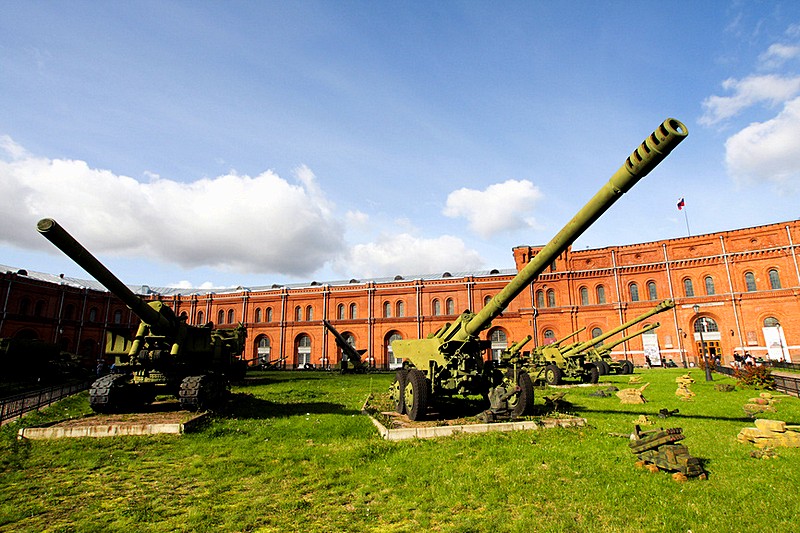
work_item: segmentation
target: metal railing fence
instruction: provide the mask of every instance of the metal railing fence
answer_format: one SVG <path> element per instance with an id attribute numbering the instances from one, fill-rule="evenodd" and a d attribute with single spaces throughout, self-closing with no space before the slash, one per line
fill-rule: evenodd
<path id="1" fill-rule="evenodd" d="M 54 386 L 23 394 L 16 395 L 0 399 L 0 426 L 19 417 L 28 412 L 40 409 L 50 405 L 66 397 L 87 389 L 91 386 L 91 381 L 81 381 Z"/>

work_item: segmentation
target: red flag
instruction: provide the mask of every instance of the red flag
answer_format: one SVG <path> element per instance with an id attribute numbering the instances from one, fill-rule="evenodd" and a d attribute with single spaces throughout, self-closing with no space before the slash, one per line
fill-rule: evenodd
<path id="1" fill-rule="evenodd" d="M 683 197 L 681 197 L 678 202 L 677 205 L 678 210 L 682 210 L 685 205 L 685 202 Z"/>

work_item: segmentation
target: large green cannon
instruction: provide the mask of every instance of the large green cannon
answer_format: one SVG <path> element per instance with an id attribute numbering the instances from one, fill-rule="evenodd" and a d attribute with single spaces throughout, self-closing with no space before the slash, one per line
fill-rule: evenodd
<path id="1" fill-rule="evenodd" d="M 529 363 L 526 367 L 531 374 L 536 376 L 533 380 L 541 379 L 551 385 L 558 385 L 563 378 L 572 379 L 578 379 L 586 383 L 597 383 L 598 376 L 609 371 L 612 364 L 618 373 L 632 373 L 633 369 L 632 365 L 629 361 L 608 363 L 606 359 L 611 359 L 609 355 L 605 359 L 600 353 L 608 353 L 610 349 L 629 338 L 623 339 L 613 343 L 605 350 L 594 349 L 607 339 L 657 314 L 673 308 L 675 303 L 671 300 L 665 300 L 646 312 L 623 324 L 587 341 L 575 342 L 564 347 L 558 342 L 541 346 L 532 351 Z M 583 330 L 583 328 L 569 337 Z M 634 336 L 645 332 L 641 331 Z"/>
<path id="2" fill-rule="evenodd" d="M 178 317 L 170 307 L 161 301 L 145 301 L 135 294 L 53 219 L 46 218 L 38 221 L 37 228 L 40 233 L 102 284 L 133 311 L 141 321 L 134 336 L 123 328 L 109 328 L 106 337 L 105 354 L 115 356 L 114 372 L 100 378 L 92 384 L 90 391 L 90 405 L 96 412 L 118 412 L 132 410 L 153 400 L 157 394 L 173 395 L 179 398 L 182 407 L 193 410 L 211 408 L 219 404 L 227 394 L 229 379 L 235 379 L 243 376 L 246 366 L 241 357 L 247 332 L 243 325 L 229 329 L 214 329 L 211 323 L 201 326 L 187 325 L 185 317 Z"/>
<path id="3" fill-rule="evenodd" d="M 610 179 L 589 201 L 479 313 L 465 311 L 454 323 L 448 324 L 424 339 L 395 340 L 392 344 L 393 355 L 404 360 L 404 368 L 398 371 L 390 389 L 397 411 L 406 414 L 413 420 L 423 417 L 430 401 L 441 395 L 465 395 L 480 394 L 486 397 L 515 401 L 513 414 L 517 415 L 529 412 L 533 404 L 533 391 L 530 378 L 525 372 L 504 372 L 493 364 L 484 362 L 483 355 L 489 342 L 478 337 L 504 309 L 616 201 L 661 162 L 688 134 L 687 128 L 680 121 L 671 118 L 664 121 L 626 160 Z M 491 408 L 501 410 L 509 406 L 501 402 Z"/>

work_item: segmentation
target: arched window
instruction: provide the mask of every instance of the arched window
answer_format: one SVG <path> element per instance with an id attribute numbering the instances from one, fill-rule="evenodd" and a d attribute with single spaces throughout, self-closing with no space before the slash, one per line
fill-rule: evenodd
<path id="1" fill-rule="evenodd" d="M 588 289 L 585 287 L 581 287 L 579 290 L 581 305 L 585 305 L 583 306 L 589 305 Z"/>
<path id="2" fill-rule="evenodd" d="M 684 296 L 687 297 L 693 297 L 694 295 L 693 284 L 691 279 L 686 277 L 683 281 L 684 287 Z"/>
<path id="3" fill-rule="evenodd" d="M 764 327 L 776 327 L 780 325 L 778 320 L 776 318 L 772 317 L 767 317 L 764 321 Z"/>
<path id="4" fill-rule="evenodd" d="M 508 346 L 506 333 L 500 329 L 495 329 L 490 336 L 492 360 L 499 361 L 501 356 Z"/>
<path id="5" fill-rule="evenodd" d="M 72 304 L 68 304 L 65 308 L 64 313 L 64 319 L 68 320 L 72 320 L 74 315 L 74 307 Z"/>
<path id="6" fill-rule="evenodd" d="M 204 318 L 205 316 L 203 311 L 198 311 L 197 314 L 197 324 L 201 324 L 200 325 L 204 323 Z"/>
<path id="7" fill-rule="evenodd" d="M 639 301 L 639 295 L 638 286 L 635 282 L 630 284 L 629 289 L 630 299 L 633 303 Z"/>
<path id="8" fill-rule="evenodd" d="M 220 310 L 218 311 L 217 322 L 219 324 L 224 324 L 225 322 L 225 315 L 224 310 Z"/>
<path id="9" fill-rule="evenodd" d="M 449 315 L 454 315 L 455 313 L 455 306 L 454 301 L 451 297 L 446 300 L 446 314 Z"/>
<path id="10" fill-rule="evenodd" d="M 551 329 L 546 329 L 543 334 L 544 338 L 544 344 L 552 344 L 556 340 L 554 331 Z"/>
<path id="11" fill-rule="evenodd" d="M 306 307 L 306 320 L 308 321 L 312 321 L 313 319 L 313 307 L 309 305 L 309 306 Z"/>
<path id="12" fill-rule="evenodd" d="M 235 319 L 234 315 L 234 311 L 235 310 L 232 309 L 228 310 L 228 316 L 227 314 L 229 324 L 233 324 Z"/>
<path id="13" fill-rule="evenodd" d="M 341 303 L 337 305 L 337 317 L 340 321 L 345 319 L 345 305 Z"/>
<path id="14" fill-rule="evenodd" d="M 300 306 L 296 306 L 295 309 L 295 321 L 302 321 L 302 309 Z"/>
<path id="15" fill-rule="evenodd" d="M 113 316 L 113 323 L 116 324 L 121 324 L 122 322 L 122 311 L 120 310 L 115 310 Z"/>
<path id="16" fill-rule="evenodd" d="M 269 363 L 270 359 L 270 354 L 271 350 L 270 341 L 268 337 L 262 337 L 258 342 L 257 348 L 257 352 L 258 362 L 263 365 Z"/>
<path id="17" fill-rule="evenodd" d="M 92 307 L 89 312 L 89 319 L 88 317 L 89 322 L 97 322 L 98 316 L 98 309 L 93 307 Z"/>
<path id="18" fill-rule="evenodd" d="M 432 303 L 432 312 L 434 316 L 440 316 L 441 314 L 441 304 L 440 300 L 436 299 L 434 299 Z"/>
<path id="19" fill-rule="evenodd" d="M 656 300 L 658 299 L 657 292 L 657 287 L 655 282 L 650 280 L 647 284 L 648 296 L 649 300 Z"/>
<path id="20" fill-rule="evenodd" d="M 771 289 L 780 289 L 781 285 L 778 271 L 775 269 L 771 269 L 768 273 L 770 284 Z"/>
<path id="21" fill-rule="evenodd" d="M 751 272 L 746 272 L 745 274 L 746 292 L 753 292 L 757 290 L 756 285 L 755 275 Z"/>
<path id="22" fill-rule="evenodd" d="M 302 368 L 311 363 L 311 338 L 307 335 L 304 334 L 297 338 L 296 347 L 296 353 L 297 367 Z"/>
<path id="23" fill-rule="evenodd" d="M 37 301 L 34 307 L 34 316 L 37 317 L 41 317 L 43 314 L 45 303 L 43 300 L 38 300 L 40 301 Z"/>
<path id="24" fill-rule="evenodd" d="M 383 316 L 387 318 L 392 316 L 391 315 L 391 306 L 390 302 L 387 301 L 383 303 Z"/>
<path id="25" fill-rule="evenodd" d="M 262 320 L 262 312 L 261 308 L 256 308 L 255 311 L 255 317 L 254 319 L 256 323 L 260 323 Z"/>
<path id="26" fill-rule="evenodd" d="M 19 305 L 19 314 L 24 316 L 28 314 L 29 312 L 30 304 L 30 300 L 27 298 L 22 298 Z"/>
<path id="27" fill-rule="evenodd" d="M 694 332 L 718 332 L 718 326 L 716 322 L 712 319 L 708 317 L 700 317 L 695 320 L 694 327 Z"/>
<path id="28" fill-rule="evenodd" d="M 485 307 L 491 301 L 492 297 L 491 295 L 486 295 L 483 300 L 483 306 Z"/>
<path id="29" fill-rule="evenodd" d="M 602 304 L 606 303 L 605 289 L 603 285 L 599 285 L 596 289 L 597 301 L 598 304 Z"/>
<path id="30" fill-rule="evenodd" d="M 357 317 L 357 307 L 356 303 L 351 303 L 349 307 L 349 318 L 352 319 L 356 319 Z"/>
<path id="31" fill-rule="evenodd" d="M 547 306 L 550 307 L 555 307 L 556 305 L 555 292 L 552 288 L 547 291 Z"/>
<path id="32" fill-rule="evenodd" d="M 272 322 L 273 318 L 273 311 L 271 307 L 268 307 L 266 310 L 266 322 Z"/>
<path id="33" fill-rule="evenodd" d="M 537 292 L 536 290 L 536 306 L 539 308 L 544 308 L 545 306 L 545 298 L 544 293 L 542 290 L 538 290 Z"/>
<path id="34" fill-rule="evenodd" d="M 713 295 L 715 294 L 715 290 L 714 281 L 712 277 L 707 275 L 704 279 L 706 294 L 709 295 Z"/>
<path id="35" fill-rule="evenodd" d="M 394 314 L 398 317 L 404 317 L 405 313 L 404 308 L 404 302 L 402 301 L 397 301 L 395 307 L 395 311 L 397 312 Z"/>
<path id="36" fill-rule="evenodd" d="M 603 334 L 602 329 L 598 327 L 592 328 L 591 335 L 593 339 L 598 337 Z M 593 346 L 597 347 L 601 345 L 600 341 Z"/>

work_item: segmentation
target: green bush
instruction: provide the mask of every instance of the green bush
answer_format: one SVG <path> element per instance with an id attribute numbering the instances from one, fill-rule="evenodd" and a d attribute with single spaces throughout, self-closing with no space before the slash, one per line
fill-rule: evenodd
<path id="1" fill-rule="evenodd" d="M 759 389 L 774 389 L 775 384 L 771 375 L 771 371 L 767 366 L 744 365 L 734 371 L 734 377 L 738 382 L 739 386 L 748 388 Z"/>

